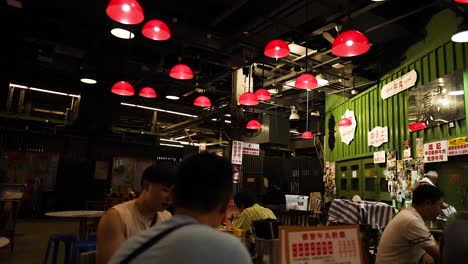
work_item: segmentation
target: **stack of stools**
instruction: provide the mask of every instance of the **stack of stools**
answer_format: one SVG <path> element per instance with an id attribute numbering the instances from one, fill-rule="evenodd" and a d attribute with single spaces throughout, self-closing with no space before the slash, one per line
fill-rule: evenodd
<path id="1" fill-rule="evenodd" d="M 65 245 L 64 258 L 64 264 L 76 264 L 79 257 L 81 253 L 90 252 L 96 250 L 96 237 L 95 233 L 90 233 L 88 236 L 88 240 L 79 242 L 77 240 L 77 236 L 74 234 L 54 234 L 50 235 L 43 263 L 45 264 L 49 263 L 49 255 L 52 250 L 52 256 L 51 263 L 56 264 L 57 262 L 59 251 L 61 241 Z"/>

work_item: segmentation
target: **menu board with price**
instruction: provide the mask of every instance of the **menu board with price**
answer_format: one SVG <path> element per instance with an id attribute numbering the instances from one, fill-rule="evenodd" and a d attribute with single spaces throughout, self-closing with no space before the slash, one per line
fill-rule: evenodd
<path id="1" fill-rule="evenodd" d="M 242 165 L 243 143 L 240 141 L 233 141 L 232 144 L 232 150 L 231 163 L 234 164 Z"/>
<path id="2" fill-rule="evenodd" d="M 280 264 L 297 264 L 316 263 L 339 264 L 360 264 L 364 263 L 361 248 L 361 243 L 359 229 L 359 225 L 345 225 L 341 226 L 305 227 L 289 227 L 283 226 L 279 227 L 280 259 Z"/>

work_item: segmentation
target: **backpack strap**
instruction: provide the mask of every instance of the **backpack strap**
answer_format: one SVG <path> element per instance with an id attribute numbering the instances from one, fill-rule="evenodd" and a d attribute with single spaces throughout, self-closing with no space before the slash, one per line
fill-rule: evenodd
<path id="1" fill-rule="evenodd" d="M 177 225 L 168 229 L 167 229 L 153 237 L 149 240 L 144 243 L 137 248 L 123 259 L 120 263 L 124 264 L 128 264 L 129 263 L 135 258 L 146 250 L 154 245 L 158 242 L 163 238 L 177 229 L 178 229 L 184 226 L 192 224 L 196 224 L 194 223 L 186 223 L 178 225 Z"/>

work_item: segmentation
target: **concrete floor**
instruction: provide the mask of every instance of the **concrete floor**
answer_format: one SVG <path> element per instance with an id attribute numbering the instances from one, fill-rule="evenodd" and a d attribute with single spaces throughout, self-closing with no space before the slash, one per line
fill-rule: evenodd
<path id="1" fill-rule="evenodd" d="M 43 263 L 49 235 L 61 233 L 73 233 L 78 234 L 79 226 L 79 220 L 57 219 L 18 219 L 16 227 L 15 247 L 13 252 L 10 252 L 10 247 L 0 249 L 0 263 L 5 264 L 21 264 L 25 263 L 36 264 Z M 60 254 L 57 263 L 63 263 L 63 254 Z"/>

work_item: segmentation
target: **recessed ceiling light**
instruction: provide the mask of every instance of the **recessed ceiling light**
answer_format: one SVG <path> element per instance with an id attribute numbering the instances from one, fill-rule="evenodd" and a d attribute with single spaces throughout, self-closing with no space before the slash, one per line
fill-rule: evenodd
<path id="1" fill-rule="evenodd" d="M 458 32 L 453 35 L 452 34 L 451 40 L 454 42 L 461 43 L 468 42 L 468 30 L 463 30 Z"/>
<path id="2" fill-rule="evenodd" d="M 95 84 L 98 82 L 94 79 L 88 78 L 81 78 L 80 81 L 87 84 Z"/>
<path id="3" fill-rule="evenodd" d="M 455 90 L 457 91 L 452 91 L 448 92 L 448 95 L 456 96 L 459 95 L 463 95 L 464 93 L 464 91 L 462 90 Z"/>
<path id="4" fill-rule="evenodd" d="M 125 29 L 119 28 L 114 28 L 111 30 L 111 34 L 118 38 L 125 39 L 131 39 L 135 37 L 135 35 L 130 31 Z"/>
<path id="5" fill-rule="evenodd" d="M 166 98 L 172 100 L 179 100 L 180 98 L 178 96 L 172 95 L 167 95 Z"/>

